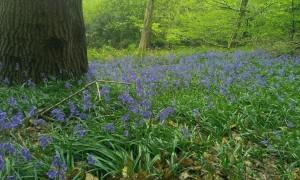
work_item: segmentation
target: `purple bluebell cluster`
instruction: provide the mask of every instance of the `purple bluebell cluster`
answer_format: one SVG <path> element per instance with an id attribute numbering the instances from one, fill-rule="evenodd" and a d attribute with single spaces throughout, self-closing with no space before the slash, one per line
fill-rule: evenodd
<path id="1" fill-rule="evenodd" d="M 1 110 L 0 111 L 0 130 L 3 129 L 15 129 L 21 125 L 22 125 L 24 118 L 24 114 L 22 112 L 18 112 L 15 114 L 14 114 L 10 117 L 9 118 L 8 113 Z"/>
<path id="2" fill-rule="evenodd" d="M 4 169 L 5 167 L 5 160 L 4 155 L 0 153 L 0 171 Z"/>
<path id="3" fill-rule="evenodd" d="M 54 179 L 59 178 L 57 179 L 64 180 L 65 178 L 65 174 L 67 170 L 67 166 L 66 165 L 61 159 L 59 155 L 55 155 L 52 161 L 51 166 L 47 174 L 47 175 L 49 178 L 50 179 Z"/>
<path id="4" fill-rule="evenodd" d="M 52 143 L 53 139 L 50 137 L 42 135 L 42 136 L 39 137 L 38 141 L 41 148 L 44 149 L 49 145 Z"/>
<path id="5" fill-rule="evenodd" d="M 86 111 L 91 110 L 89 109 L 93 108 L 93 105 L 90 93 L 88 90 L 84 90 L 86 91 L 83 91 L 83 102 L 82 107 L 83 105 L 83 110 Z"/>
<path id="6" fill-rule="evenodd" d="M 87 163 L 90 165 L 94 165 L 96 161 L 95 160 L 93 155 L 92 154 L 88 154 L 87 159 Z"/>
<path id="7" fill-rule="evenodd" d="M 110 133 L 114 133 L 115 131 L 115 127 L 114 123 L 109 123 L 105 125 L 104 124 L 103 130 L 106 132 Z"/>
<path id="8" fill-rule="evenodd" d="M 48 123 L 43 119 L 37 119 L 32 122 L 34 126 L 44 126 Z"/>
<path id="9" fill-rule="evenodd" d="M 65 120 L 65 115 L 63 111 L 57 108 L 55 110 L 54 108 L 51 112 L 51 116 L 56 120 L 62 122 Z"/>
<path id="10" fill-rule="evenodd" d="M 110 87 L 106 86 L 102 86 L 102 88 L 100 90 L 101 95 L 103 98 L 105 102 L 109 102 L 110 100 L 110 90 L 111 92 Z"/>
<path id="11" fill-rule="evenodd" d="M 73 102 L 69 102 L 68 105 L 69 105 L 70 117 L 71 118 L 72 117 L 76 117 L 80 115 L 80 113 L 75 103 Z"/>
<path id="12" fill-rule="evenodd" d="M 29 150 L 25 148 L 22 148 L 20 151 L 21 154 L 25 161 L 30 161 L 31 159 L 31 154 Z"/>
<path id="13" fill-rule="evenodd" d="M 64 85 L 65 88 L 67 89 L 71 89 L 72 88 L 72 84 L 70 82 L 66 82 Z"/>
<path id="14" fill-rule="evenodd" d="M 161 124 L 165 124 L 164 123 L 169 116 L 174 112 L 174 109 L 172 107 L 168 107 L 164 109 L 159 113 L 159 119 L 161 123 Z"/>
<path id="15" fill-rule="evenodd" d="M 74 128 L 74 134 L 79 137 L 81 138 L 85 136 L 87 131 L 86 130 L 81 124 L 77 124 Z"/>
<path id="16" fill-rule="evenodd" d="M 30 117 L 34 117 L 36 114 L 37 107 L 33 106 L 31 106 L 28 112 L 28 116 Z"/>
<path id="17" fill-rule="evenodd" d="M 13 97 L 9 97 L 7 100 L 7 104 L 11 107 L 15 108 L 17 105 L 17 100 Z"/>

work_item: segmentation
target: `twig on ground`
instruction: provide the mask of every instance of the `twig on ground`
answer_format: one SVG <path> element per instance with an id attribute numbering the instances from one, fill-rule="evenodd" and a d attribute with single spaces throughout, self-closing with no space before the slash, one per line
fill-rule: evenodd
<path id="1" fill-rule="evenodd" d="M 101 96 L 99 83 L 98 82 L 94 83 L 96 84 L 97 92 L 97 96 L 98 94 L 99 101 L 101 101 Z"/>
<path id="2" fill-rule="evenodd" d="M 77 95 L 89 87 L 96 83 L 102 82 L 103 83 L 111 83 L 120 84 L 131 85 L 131 83 L 122 82 L 112 81 L 100 80 L 96 80 L 92 82 L 84 86 L 84 87 L 72 94 L 55 104 L 46 109 L 41 111 L 42 112 L 38 112 L 38 114 L 43 114 L 47 112 L 61 104 L 65 102 L 73 97 Z"/>
<path id="3" fill-rule="evenodd" d="M 49 107 L 44 108 L 39 110 L 36 115 L 39 116 L 40 116 L 46 120 L 50 120 L 48 119 L 50 118 L 51 121 L 53 121 L 53 119 L 44 115 L 47 111 L 48 112 L 54 108 L 65 102 L 75 96 L 82 92 L 89 87 L 95 84 L 98 86 L 99 86 L 98 83 L 108 83 L 117 84 L 132 85 L 132 83 L 120 82 L 116 81 L 100 80 L 96 80 L 87 84 L 83 87 L 74 93 L 65 98 L 60 101 Z M 30 119 L 29 117 L 25 118 L 24 117 L 23 121 Z"/>

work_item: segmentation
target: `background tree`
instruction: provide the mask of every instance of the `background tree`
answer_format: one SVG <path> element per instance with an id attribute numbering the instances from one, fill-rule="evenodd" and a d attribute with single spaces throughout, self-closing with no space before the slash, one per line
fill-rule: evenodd
<path id="1" fill-rule="evenodd" d="M 239 47 L 245 46 L 250 47 L 259 47 L 264 49 L 279 50 L 283 53 L 288 53 L 295 50 L 295 43 L 299 45 L 300 33 L 296 30 L 300 29 L 300 1 L 293 0 L 242 0 L 228 0 L 161 0 L 155 2 L 155 10 L 152 17 L 151 40 L 151 48 L 168 48 L 195 47 L 204 46 L 223 47 L 227 48 L 229 44 Z M 116 0 L 84 0 L 87 23 L 87 31 L 89 47 L 95 49 L 137 49 L 140 41 L 140 31 L 144 26 L 145 9 L 144 7 L 148 0 L 128 0 L 124 1 Z"/>
<path id="2" fill-rule="evenodd" d="M 228 48 L 231 48 L 232 46 L 236 46 L 238 42 L 237 43 L 238 39 L 238 36 L 240 32 L 241 27 L 246 17 L 247 9 L 248 4 L 249 0 L 241 0 L 241 3 L 239 12 L 239 16 L 238 18 L 236 27 L 233 33 L 232 37 L 229 42 L 228 44 Z"/>
<path id="3" fill-rule="evenodd" d="M 141 39 L 139 45 L 139 49 L 142 51 L 146 50 L 149 46 L 150 44 L 151 34 L 152 22 L 154 7 L 154 0 L 148 0 L 147 5 L 145 12 L 144 23 L 143 29 L 141 35 Z"/>
<path id="4" fill-rule="evenodd" d="M 88 66 L 87 61 L 85 31 L 81 0 L 45 0 L 41 1 L 31 0 L 22 1 L 14 0 L 2 0 L 0 3 L 0 65 L 1 63 L 0 76 L 1 79 L 21 83 L 27 80 L 31 80 L 35 82 L 39 82 L 44 78 L 50 76 L 55 76 L 63 78 L 72 78 L 81 75 L 87 71 Z"/>

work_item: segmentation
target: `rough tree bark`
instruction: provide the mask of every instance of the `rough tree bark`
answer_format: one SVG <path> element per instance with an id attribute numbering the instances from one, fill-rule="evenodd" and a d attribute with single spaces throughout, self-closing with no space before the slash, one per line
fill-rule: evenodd
<path id="1" fill-rule="evenodd" d="M 86 49 L 85 29 L 84 24 L 81 0 L 0 0 L 0 79 L 16 83 L 22 83 L 28 80 L 39 82 L 44 78 L 51 76 L 62 78 L 71 78 L 79 76 L 86 72 L 88 67 Z"/>
<path id="2" fill-rule="evenodd" d="M 238 42 L 238 38 L 239 32 L 241 28 L 245 18 L 246 17 L 247 9 L 248 4 L 249 0 L 241 0 L 240 11 L 239 10 L 239 15 L 235 29 L 229 42 L 228 43 L 228 48 L 234 47 L 236 46 Z"/>
<path id="3" fill-rule="evenodd" d="M 151 32 L 152 22 L 154 7 L 154 0 L 148 0 L 146 10 L 145 9 L 144 25 L 139 45 L 139 49 L 142 51 L 144 51 L 149 47 L 151 38 Z"/>

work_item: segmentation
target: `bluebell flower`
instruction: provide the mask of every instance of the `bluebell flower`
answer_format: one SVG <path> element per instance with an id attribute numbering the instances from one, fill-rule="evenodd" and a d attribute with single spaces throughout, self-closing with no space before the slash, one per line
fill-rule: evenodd
<path id="1" fill-rule="evenodd" d="M 48 123 L 43 119 L 38 119 L 33 121 L 33 125 L 38 126 L 44 126 Z"/>
<path id="2" fill-rule="evenodd" d="M 81 138 L 85 136 L 86 134 L 86 129 L 84 129 L 82 125 L 78 124 L 74 127 L 74 134 L 77 136 Z"/>
<path id="3" fill-rule="evenodd" d="M 121 119 L 123 122 L 128 122 L 129 121 L 130 115 L 128 114 L 124 115 L 121 117 Z"/>
<path id="4" fill-rule="evenodd" d="M 137 96 L 142 97 L 144 93 L 144 89 L 142 85 L 142 82 L 139 78 L 136 82 L 136 90 Z"/>
<path id="5" fill-rule="evenodd" d="M 64 85 L 65 88 L 67 89 L 71 89 L 72 88 L 72 84 L 70 82 L 66 82 Z"/>
<path id="6" fill-rule="evenodd" d="M 129 136 L 129 131 L 128 130 L 124 130 L 123 134 L 126 138 L 127 137 Z"/>
<path id="7" fill-rule="evenodd" d="M 31 106 L 28 113 L 29 117 L 31 117 L 35 116 L 37 108 L 35 106 Z"/>
<path id="8" fill-rule="evenodd" d="M 0 154 L 1 152 L 4 153 L 13 154 L 11 155 L 15 154 L 16 150 L 15 146 L 13 144 L 9 143 L 2 143 L 4 144 L 0 144 Z"/>
<path id="9" fill-rule="evenodd" d="M 277 139 L 281 139 L 281 135 L 280 131 L 273 131 L 273 133 Z"/>
<path id="10" fill-rule="evenodd" d="M 43 148 L 41 149 L 45 149 L 48 145 L 52 143 L 53 139 L 50 137 L 44 136 L 40 136 L 38 142 L 39 140 L 39 145 Z"/>
<path id="11" fill-rule="evenodd" d="M 22 148 L 20 152 L 25 161 L 29 161 L 31 159 L 31 155 L 29 150 L 25 148 Z"/>
<path id="12" fill-rule="evenodd" d="M 4 169 L 5 167 L 5 160 L 4 156 L 0 153 L 0 171 Z"/>
<path id="13" fill-rule="evenodd" d="M 188 128 L 184 127 L 185 128 L 181 128 L 181 132 L 184 137 L 186 138 L 190 138 L 191 135 Z"/>
<path id="14" fill-rule="evenodd" d="M 128 105 L 130 106 L 128 107 L 131 112 L 135 114 L 137 114 L 139 112 L 139 108 L 137 104 L 130 104 L 132 105 Z"/>
<path id="15" fill-rule="evenodd" d="M 134 103 L 135 101 L 133 97 L 132 98 L 128 92 L 125 92 L 119 96 L 119 100 L 123 103 L 125 104 L 129 104 L 129 105 Z"/>
<path id="16" fill-rule="evenodd" d="M 7 176 L 6 180 L 16 180 L 17 179 L 16 176 L 12 175 L 13 176 Z"/>
<path id="17" fill-rule="evenodd" d="M 88 164 L 90 165 L 94 165 L 96 161 L 95 160 L 93 156 L 94 155 L 88 154 L 87 159 Z"/>
<path id="18" fill-rule="evenodd" d="M 59 155 L 55 155 L 53 158 L 51 165 L 53 167 L 60 167 L 61 163 L 60 156 Z"/>
<path id="19" fill-rule="evenodd" d="M 17 100 L 13 97 L 9 97 L 7 100 L 8 105 L 11 107 L 15 108 L 17 105 Z"/>
<path id="20" fill-rule="evenodd" d="M 2 129 L 6 129 L 6 125 L 7 113 L 1 110 L 0 111 L 0 131 Z"/>
<path id="21" fill-rule="evenodd" d="M 103 86 L 100 91 L 101 95 L 101 97 L 102 95 L 104 99 L 107 103 L 110 99 L 110 88 L 106 86 Z"/>
<path id="22" fill-rule="evenodd" d="M 59 155 L 57 155 L 59 154 L 55 155 L 52 161 L 50 169 L 47 174 L 50 179 L 54 179 L 58 177 L 60 179 L 65 179 L 65 174 L 67 170 L 67 167 L 65 163 L 63 162 L 62 161 Z"/>
<path id="23" fill-rule="evenodd" d="M 86 111 L 90 110 L 93 106 L 91 99 L 91 98 L 90 94 L 88 90 L 84 90 L 86 91 L 83 91 L 83 110 Z"/>
<path id="24" fill-rule="evenodd" d="M 24 117 L 23 113 L 19 112 L 18 113 L 14 115 L 11 119 L 10 126 L 10 128 L 16 128 L 23 123 Z"/>
<path id="25" fill-rule="evenodd" d="M 269 140 L 265 138 L 266 139 L 263 139 L 260 143 L 265 146 L 266 146 L 266 147 L 270 145 L 270 144 Z"/>
<path id="26" fill-rule="evenodd" d="M 27 85 L 27 86 L 31 87 L 35 87 L 36 85 L 30 78 L 29 81 L 28 79 L 26 83 Z"/>
<path id="27" fill-rule="evenodd" d="M 58 171 L 53 169 L 50 169 L 47 173 L 48 178 L 51 179 L 55 179 L 58 175 Z"/>
<path id="28" fill-rule="evenodd" d="M 53 109 L 51 112 L 52 117 L 56 120 L 61 122 L 65 120 L 65 114 L 59 109 Z"/>
<path id="29" fill-rule="evenodd" d="M 109 133 L 114 133 L 115 132 L 115 128 L 114 123 L 109 123 L 105 125 L 104 125 L 103 129 L 105 129 L 103 130 Z"/>
<path id="30" fill-rule="evenodd" d="M 200 113 L 198 109 L 193 109 L 192 112 L 193 117 L 195 118 L 199 118 L 200 117 Z"/>
<path id="31" fill-rule="evenodd" d="M 152 114 L 152 112 L 150 111 L 142 111 L 141 113 L 142 117 L 146 119 L 150 119 Z"/>
<path id="32" fill-rule="evenodd" d="M 291 129 L 296 127 L 296 126 L 293 122 L 289 121 L 287 121 L 287 127 Z"/>
<path id="33" fill-rule="evenodd" d="M 80 112 L 79 112 L 77 107 L 76 106 L 73 102 L 69 102 L 68 106 L 69 104 L 70 116 L 71 117 L 76 117 L 80 115 Z"/>
<path id="34" fill-rule="evenodd" d="M 164 109 L 159 113 L 159 118 L 161 123 L 163 124 L 167 118 L 168 118 L 170 114 L 174 112 L 174 109 L 170 107 L 168 107 Z"/>
<path id="35" fill-rule="evenodd" d="M 150 111 L 152 107 L 152 104 L 150 100 L 145 98 L 145 100 L 144 98 L 141 102 L 140 100 L 140 103 L 139 103 L 141 107 L 145 110 Z"/>
<path id="36" fill-rule="evenodd" d="M 0 121 L 3 120 L 5 120 L 7 117 L 7 113 L 4 111 L 0 110 Z"/>
<path id="37" fill-rule="evenodd" d="M 80 119 L 82 120 L 86 120 L 88 116 L 86 116 L 88 115 L 84 113 L 80 113 L 79 116 Z"/>

